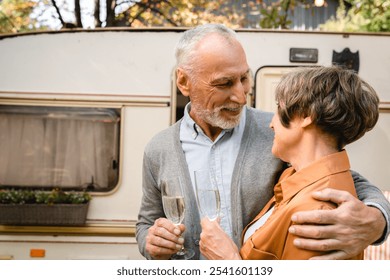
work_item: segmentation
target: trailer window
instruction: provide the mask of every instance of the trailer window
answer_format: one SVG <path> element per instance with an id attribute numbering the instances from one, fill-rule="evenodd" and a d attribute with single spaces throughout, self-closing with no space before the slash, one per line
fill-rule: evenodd
<path id="1" fill-rule="evenodd" d="M 0 112 L 0 188 L 50 188 L 57 187 L 67 189 L 97 191 L 107 191 L 113 189 L 118 182 L 119 170 L 119 153 L 120 113 L 118 109 L 101 108 L 59 107 L 37 106 L 22 106 L 0 105 Z"/>

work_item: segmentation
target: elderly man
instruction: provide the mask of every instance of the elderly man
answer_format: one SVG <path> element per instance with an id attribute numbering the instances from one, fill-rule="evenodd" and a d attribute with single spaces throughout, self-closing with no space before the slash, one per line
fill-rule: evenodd
<path id="1" fill-rule="evenodd" d="M 245 53 L 234 32 L 222 25 L 207 24 L 189 30 L 184 33 L 176 48 L 177 70 L 177 85 L 183 95 L 189 96 L 191 102 L 186 106 L 183 118 L 171 127 L 159 133 L 150 141 L 145 150 L 143 168 L 143 196 L 138 218 L 136 235 L 140 251 L 147 259 L 168 259 L 181 248 L 182 244 L 195 251 L 194 260 L 202 257 L 199 252 L 200 219 L 193 187 L 194 183 L 193 178 L 194 171 L 207 167 L 215 174 L 221 196 L 221 227 L 239 247 L 243 228 L 258 214 L 273 194 L 273 187 L 286 164 L 274 157 L 271 152 L 274 132 L 268 127 L 273 115 L 246 107 L 246 96 L 250 89 L 250 72 Z M 292 218 L 296 224 L 289 229 L 297 236 L 293 244 L 301 248 L 329 252 L 320 258 L 327 259 L 345 259 L 351 257 L 372 243 L 382 241 L 388 234 L 390 206 L 378 188 L 371 185 L 358 174 L 354 173 L 355 188 L 362 202 L 352 196 L 330 189 L 314 194 L 316 199 L 332 201 L 339 205 L 335 210 L 298 212 Z M 180 177 L 185 189 L 185 202 L 186 208 L 184 225 L 175 226 L 165 218 L 160 189 L 160 183 L 171 177 Z"/>

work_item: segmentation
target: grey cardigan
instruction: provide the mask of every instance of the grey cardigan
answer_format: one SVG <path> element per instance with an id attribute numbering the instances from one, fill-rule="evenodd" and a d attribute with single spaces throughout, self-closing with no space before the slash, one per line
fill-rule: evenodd
<path id="1" fill-rule="evenodd" d="M 271 152 L 273 140 L 273 131 L 268 127 L 273 115 L 251 108 L 247 108 L 246 124 L 238 156 L 235 165 L 232 177 L 231 192 L 233 241 L 240 247 L 241 234 L 243 229 L 260 211 L 273 195 L 273 188 L 280 174 L 285 167 L 284 163 L 274 157 Z M 199 259 L 199 241 L 201 229 L 199 216 L 195 197 L 185 157 L 180 142 L 180 120 L 178 122 L 153 137 L 145 149 L 143 164 L 143 195 L 136 228 L 136 237 L 141 254 L 150 260 L 150 256 L 145 250 L 146 236 L 149 229 L 159 217 L 166 217 L 163 210 L 159 185 L 161 181 L 172 176 L 180 176 L 184 186 L 186 194 L 185 200 L 186 208 L 184 223 L 186 227 L 185 236 L 185 246 L 192 248 L 195 252 L 195 259 Z M 380 205 L 389 225 L 390 206 L 380 190 L 370 184 L 362 177 L 354 174 L 355 185 L 360 199 L 376 203 Z"/>

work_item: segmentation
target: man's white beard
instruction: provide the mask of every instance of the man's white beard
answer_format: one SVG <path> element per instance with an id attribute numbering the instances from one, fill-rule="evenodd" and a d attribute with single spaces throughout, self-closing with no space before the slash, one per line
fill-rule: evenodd
<path id="1" fill-rule="evenodd" d="M 209 124 L 214 127 L 218 127 L 224 129 L 231 129 L 235 127 L 239 124 L 243 106 L 239 105 L 231 106 L 222 106 L 215 108 L 211 111 L 207 109 L 202 109 L 198 108 L 198 106 L 192 104 L 192 107 L 196 110 L 198 117 L 202 119 Z M 234 117 L 227 119 L 224 118 L 220 116 L 220 111 L 223 109 L 240 110 L 240 114 Z"/>

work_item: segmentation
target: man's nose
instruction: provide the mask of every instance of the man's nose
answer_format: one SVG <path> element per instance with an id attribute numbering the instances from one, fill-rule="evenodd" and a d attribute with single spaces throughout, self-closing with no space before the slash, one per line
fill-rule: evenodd
<path id="1" fill-rule="evenodd" d="M 247 101 L 247 92 L 244 85 L 240 82 L 238 82 L 232 89 L 231 101 L 235 102 L 242 105 L 245 105 Z"/>

